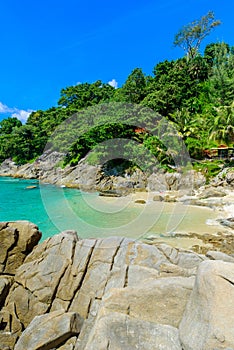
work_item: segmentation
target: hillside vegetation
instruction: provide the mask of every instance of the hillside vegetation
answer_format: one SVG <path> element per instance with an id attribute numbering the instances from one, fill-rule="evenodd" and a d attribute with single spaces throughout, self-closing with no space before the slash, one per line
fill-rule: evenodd
<path id="1" fill-rule="evenodd" d="M 152 134 L 145 129 L 138 130 L 139 125 L 129 125 L 121 123 L 121 118 L 117 118 L 116 111 L 107 116 L 104 123 L 99 125 L 90 123 L 90 115 L 104 106 L 118 103 L 133 104 L 133 114 L 138 112 L 139 108 L 149 108 L 157 114 L 165 118 L 170 125 L 178 131 L 178 135 L 185 144 L 191 157 L 198 160 L 203 158 L 205 149 L 224 143 L 231 146 L 234 141 L 234 47 L 222 42 L 208 44 L 203 53 L 199 52 L 201 42 L 220 22 L 215 20 L 213 12 L 209 12 L 206 16 L 183 27 L 175 36 L 174 45 L 182 48 L 185 52 L 184 56 L 176 60 L 159 62 L 154 68 L 151 76 L 146 76 L 141 68 L 135 68 L 127 78 L 122 87 L 116 89 L 100 80 L 93 83 L 84 83 L 62 89 L 57 106 L 44 111 L 40 110 L 32 112 L 24 126 L 17 118 L 9 118 L 0 122 L 0 162 L 10 157 L 18 164 L 29 162 L 37 158 L 44 150 L 52 134 L 60 124 L 78 112 L 79 124 L 74 127 L 78 129 L 78 138 L 74 139 L 65 159 L 65 163 L 76 164 L 91 150 L 97 145 L 106 140 L 118 138 L 130 139 L 145 146 L 163 164 L 174 164 L 165 146 L 156 134 Z M 98 162 L 103 149 L 101 147 L 92 161 Z M 89 129 L 85 129 L 83 125 L 90 125 Z M 69 138 L 69 130 L 64 130 Z M 62 146 L 58 137 L 56 142 Z"/>

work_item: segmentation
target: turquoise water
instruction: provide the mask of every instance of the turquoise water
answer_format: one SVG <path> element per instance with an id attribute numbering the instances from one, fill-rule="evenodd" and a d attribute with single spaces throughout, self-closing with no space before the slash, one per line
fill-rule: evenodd
<path id="1" fill-rule="evenodd" d="M 47 236 L 57 233 L 57 228 L 50 219 L 46 212 L 45 208 L 41 199 L 40 187 L 38 182 L 33 180 L 23 180 L 12 178 L 4 177 L 0 179 L 0 221 L 28 220 L 38 225 L 40 229 Z M 36 189 L 27 189 L 28 186 L 36 186 Z M 48 191 L 53 193 L 53 187 Z"/>
<path id="2" fill-rule="evenodd" d="M 164 234 L 176 232 L 209 232 L 212 228 L 206 225 L 207 219 L 214 219 L 217 214 L 208 209 L 185 206 L 178 203 L 174 204 L 159 202 L 147 201 L 147 205 L 135 204 L 134 197 L 112 198 L 99 197 L 97 193 L 86 193 L 75 189 L 61 188 L 47 184 L 42 184 L 34 180 L 26 180 L 4 177 L 0 179 L 0 221 L 28 220 L 36 224 L 43 234 L 42 239 L 49 237 L 64 230 L 76 230 L 80 238 L 119 236 L 138 238 L 146 237 L 147 235 Z"/>
<path id="3" fill-rule="evenodd" d="M 101 200 L 97 193 L 85 193 L 75 189 L 61 188 L 47 184 L 42 184 L 34 180 L 25 180 L 6 177 L 0 178 L 0 221 L 28 220 L 38 225 L 43 234 L 44 239 L 64 230 L 73 229 L 77 231 L 80 237 L 103 236 L 115 235 L 121 233 L 128 235 L 128 230 L 118 230 L 122 227 L 125 227 L 131 221 L 138 217 L 140 210 L 137 208 L 129 208 L 125 205 L 105 202 L 105 200 Z"/>

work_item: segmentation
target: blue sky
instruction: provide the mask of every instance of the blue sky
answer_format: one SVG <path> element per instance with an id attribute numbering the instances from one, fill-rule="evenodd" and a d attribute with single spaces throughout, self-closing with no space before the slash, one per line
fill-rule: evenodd
<path id="1" fill-rule="evenodd" d="M 82 82 L 93 82 L 99 79 L 105 82 L 115 81 L 120 87 L 134 68 L 139 67 L 147 74 L 151 74 L 153 68 L 157 63 L 166 59 L 170 60 L 183 56 L 183 51 L 173 47 L 174 36 L 182 26 L 204 15 L 210 10 L 214 11 L 216 18 L 222 20 L 222 25 L 215 29 L 212 33 L 204 42 L 203 48 L 207 43 L 221 41 L 234 45 L 233 22 L 234 4 L 233 0 L 165 0 L 161 1 L 151 0 L 120 0 L 116 1 L 104 0 L 100 1 L 90 0 L 42 0 L 38 1 L 26 0 L 0 0 L 0 23 L 1 43 L 0 66 L 0 119 L 9 115 L 14 115 L 25 121 L 30 110 L 45 109 L 56 105 L 62 88 Z"/>

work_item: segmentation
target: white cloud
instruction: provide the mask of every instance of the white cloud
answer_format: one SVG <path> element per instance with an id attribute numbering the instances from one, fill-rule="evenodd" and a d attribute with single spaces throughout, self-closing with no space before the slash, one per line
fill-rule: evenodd
<path id="1" fill-rule="evenodd" d="M 107 83 L 109 84 L 109 85 L 115 88 L 119 87 L 118 86 L 118 82 L 114 79 L 113 79 Z"/>
<path id="2" fill-rule="evenodd" d="M 26 122 L 28 117 L 33 111 L 34 110 L 21 110 L 17 108 L 11 108 L 1 102 L 0 103 L 0 114 L 9 114 L 7 115 L 11 117 L 15 117 L 18 119 L 23 123 L 25 123 Z"/>
<path id="3" fill-rule="evenodd" d="M 34 110 L 27 110 L 29 111 L 21 110 L 17 110 L 16 112 L 12 114 L 12 117 L 16 117 L 18 119 L 23 123 L 25 123 L 27 120 L 29 116 L 33 111 Z"/>
<path id="4" fill-rule="evenodd" d="M 0 113 L 10 113 L 11 111 L 11 110 L 8 106 L 4 105 L 1 101 L 0 103 Z"/>

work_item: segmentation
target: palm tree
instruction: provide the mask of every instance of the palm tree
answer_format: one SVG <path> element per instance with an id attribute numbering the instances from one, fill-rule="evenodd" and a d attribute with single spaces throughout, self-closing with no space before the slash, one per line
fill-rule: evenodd
<path id="1" fill-rule="evenodd" d="M 216 112 L 217 114 L 215 118 L 214 117 L 214 122 L 210 130 L 210 139 L 212 139 L 218 142 L 219 143 L 224 143 L 227 145 L 231 145 L 234 141 L 234 100 L 233 103 L 229 106 L 223 106 L 216 108 Z"/>

